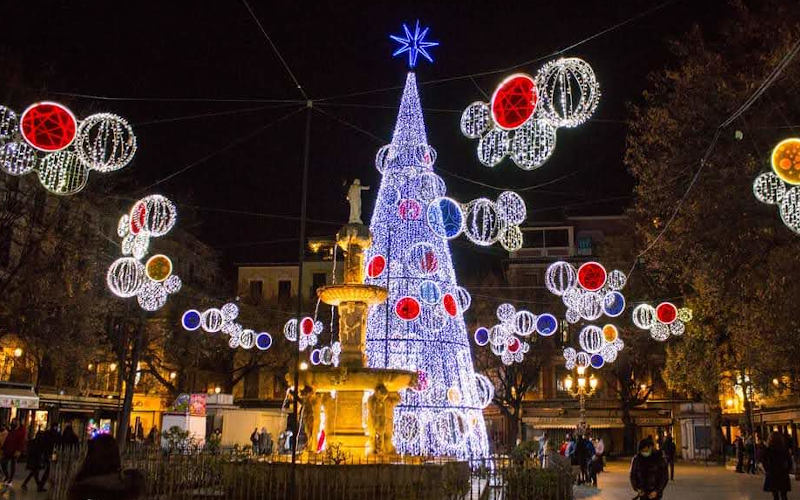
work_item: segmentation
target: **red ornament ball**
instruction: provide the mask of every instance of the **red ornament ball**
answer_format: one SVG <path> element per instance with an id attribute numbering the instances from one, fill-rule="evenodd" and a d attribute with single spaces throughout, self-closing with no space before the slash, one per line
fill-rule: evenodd
<path id="1" fill-rule="evenodd" d="M 492 96 L 491 105 L 492 116 L 495 122 L 500 128 L 508 130 L 515 129 L 525 123 L 534 113 L 538 100 L 538 92 L 535 82 L 531 76 L 522 73 L 510 76 L 499 85 Z"/>
<path id="2" fill-rule="evenodd" d="M 395 309 L 395 314 L 401 319 L 405 321 L 411 321 L 417 318 L 420 313 L 420 304 L 414 297 L 402 297 L 396 304 Z"/>
<path id="3" fill-rule="evenodd" d="M 406 220 L 416 220 L 420 218 L 422 210 L 421 205 L 416 200 L 412 199 L 402 199 L 398 206 L 398 212 L 401 219 Z"/>
<path id="4" fill-rule="evenodd" d="M 597 291 L 605 284 L 607 275 L 605 268 L 600 264 L 596 262 L 587 262 L 580 266 L 578 270 L 578 281 L 581 286 L 587 290 L 592 291 Z"/>
<path id="5" fill-rule="evenodd" d="M 454 296 L 448 293 L 444 295 L 442 300 L 445 311 L 452 317 L 455 317 L 458 311 L 457 304 L 456 300 L 455 300 Z"/>
<path id="6" fill-rule="evenodd" d="M 507 347 L 509 352 L 513 354 L 519 351 L 521 347 L 521 343 L 520 340 L 516 337 L 512 337 L 508 340 Z"/>
<path id="7" fill-rule="evenodd" d="M 370 260 L 367 267 L 367 273 L 370 278 L 376 278 L 382 274 L 386 267 L 386 260 L 384 256 L 380 255 L 374 255 Z"/>
<path id="8" fill-rule="evenodd" d="M 656 315 L 658 320 L 662 323 L 666 324 L 670 324 L 674 322 L 677 318 L 677 307 L 673 304 L 669 302 L 661 302 L 656 308 Z"/>
<path id="9" fill-rule="evenodd" d="M 29 106 L 23 113 L 20 120 L 20 130 L 24 139 L 33 147 L 42 151 L 53 152 L 61 150 L 69 146 L 75 138 L 77 129 L 77 120 L 70 110 L 63 105 L 53 102 L 41 102 Z"/>
<path id="10" fill-rule="evenodd" d="M 139 233 L 144 227 L 146 223 L 147 208 L 145 203 L 139 202 L 134 207 L 131 212 L 130 221 L 130 229 L 131 233 L 135 235 Z"/>
<path id="11" fill-rule="evenodd" d="M 434 251 L 427 251 L 419 258 L 419 267 L 422 272 L 426 274 L 431 274 L 435 272 L 438 268 L 438 259 Z"/>
<path id="12" fill-rule="evenodd" d="M 301 333 L 305 335 L 309 335 L 313 333 L 314 325 L 314 320 L 309 317 L 304 317 L 300 322 L 300 329 Z"/>

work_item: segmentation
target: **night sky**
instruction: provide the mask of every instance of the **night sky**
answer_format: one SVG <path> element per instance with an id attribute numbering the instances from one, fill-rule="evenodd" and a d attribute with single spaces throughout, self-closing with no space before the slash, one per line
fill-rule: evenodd
<path id="1" fill-rule="evenodd" d="M 400 33 L 402 23 L 420 19 L 440 46 L 433 49 L 435 64 L 419 63 L 418 76 L 430 143 L 439 152 L 436 168 L 448 185 L 449 195 L 464 202 L 481 195 L 495 199 L 499 191 L 470 181 L 517 189 L 557 180 L 544 188 L 525 191 L 530 223 L 542 222 L 565 212 L 600 215 L 621 212 L 630 200 L 632 182 L 622 163 L 628 102 L 636 102 L 647 83 L 646 75 L 670 62 L 666 40 L 679 37 L 693 23 L 710 24 L 726 10 L 721 0 L 676 0 L 672 2 L 613 0 L 562 2 L 392 2 L 282 2 L 278 5 L 251 0 L 252 8 L 319 111 L 312 114 L 310 148 L 309 235 L 332 235 L 347 218 L 344 183 L 356 176 L 374 189 L 363 198 L 367 222 L 380 178 L 374 167 L 375 150 L 390 139 L 406 69 L 405 60 L 392 58 L 389 34 Z M 102 110 L 128 117 L 140 142 L 135 162 L 119 172 L 90 176 L 90 188 L 78 196 L 116 196 L 122 213 L 134 198 L 157 191 L 178 202 L 182 226 L 224 253 L 226 262 L 296 261 L 300 194 L 306 110 L 299 92 L 242 2 L 5 2 L 0 50 L 5 76 L 0 85 L 5 104 L 20 112 L 35 99 L 61 100 L 80 117 Z M 574 129 L 559 129 L 555 155 L 540 169 L 525 173 L 507 160 L 490 170 L 476 159 L 476 141 L 463 137 L 459 130 L 460 112 L 472 101 L 483 100 L 510 71 L 440 82 L 436 80 L 496 70 L 541 58 L 518 69 L 534 74 L 552 53 L 632 17 L 630 22 L 563 53 L 588 60 L 596 74 L 604 94 L 592 121 Z M 503 255 L 499 249 L 479 249 L 462 238 L 454 244 L 456 255 Z"/>

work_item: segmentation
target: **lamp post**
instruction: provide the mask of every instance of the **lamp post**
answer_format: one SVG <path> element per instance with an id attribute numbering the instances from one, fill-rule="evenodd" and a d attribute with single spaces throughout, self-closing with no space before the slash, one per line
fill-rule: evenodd
<path id="1" fill-rule="evenodd" d="M 596 391 L 599 381 L 592 375 L 587 378 L 585 373 L 587 367 L 577 367 L 577 382 L 570 374 L 564 380 L 564 386 L 567 392 L 574 398 L 578 398 L 580 407 L 580 418 L 578 427 L 579 433 L 585 433 L 587 427 L 586 420 L 585 401 L 587 397 L 591 397 Z"/>

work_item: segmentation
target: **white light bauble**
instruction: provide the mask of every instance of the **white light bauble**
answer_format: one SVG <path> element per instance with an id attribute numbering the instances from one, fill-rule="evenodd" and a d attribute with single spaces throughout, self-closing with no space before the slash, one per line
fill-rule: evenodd
<path id="1" fill-rule="evenodd" d="M 518 225 L 525 221 L 527 213 L 526 205 L 522 197 L 514 191 L 504 191 L 499 195 L 495 204 L 498 215 L 507 225 Z"/>
<path id="2" fill-rule="evenodd" d="M 298 331 L 297 324 L 298 322 L 296 318 L 292 318 L 285 323 L 284 328 L 284 334 L 287 339 L 292 342 L 297 341 L 297 335 Z"/>
<path id="3" fill-rule="evenodd" d="M 787 227 L 796 233 L 800 233 L 800 186 L 794 186 L 786 191 L 781 200 L 779 213 L 782 220 Z"/>
<path id="4" fill-rule="evenodd" d="M 244 349 L 250 349 L 255 346 L 256 336 L 256 332 L 251 329 L 243 329 L 239 337 L 239 342 L 240 346 Z"/>
<path id="5" fill-rule="evenodd" d="M 517 166 L 524 170 L 532 170 L 541 166 L 547 161 L 554 151 L 556 146 L 556 128 L 549 121 L 544 119 L 535 118 L 529 120 L 515 131 L 509 145 L 511 158 Z"/>
<path id="6" fill-rule="evenodd" d="M 493 129 L 479 139 L 477 148 L 479 161 L 486 166 L 492 167 L 498 164 L 505 156 L 508 150 L 509 144 L 507 131 L 500 129 Z"/>
<path id="7" fill-rule="evenodd" d="M 593 354 L 598 353 L 603 346 L 604 342 L 602 331 L 599 327 L 592 325 L 587 325 L 579 332 L 578 341 L 582 349 L 587 352 Z"/>
<path id="8" fill-rule="evenodd" d="M 182 285 L 182 280 L 176 274 L 172 274 L 162 283 L 166 291 L 170 294 L 177 293 L 181 289 Z"/>
<path id="9" fill-rule="evenodd" d="M 67 150 L 62 150 L 47 155 L 43 157 L 39 164 L 38 173 L 39 179 L 42 185 L 50 192 L 57 195 L 71 195 L 79 192 L 84 188 L 88 181 L 89 172 L 88 168 L 79 161 L 77 155 L 71 151 Z"/>
<path id="10" fill-rule="evenodd" d="M 612 270 L 607 274 L 607 278 L 606 283 L 611 290 L 618 291 L 624 288 L 627 281 L 627 277 L 623 271 L 617 270 Z"/>
<path id="11" fill-rule="evenodd" d="M 606 343 L 600 348 L 599 354 L 602 356 L 606 363 L 613 363 L 617 358 L 618 354 L 618 350 L 613 343 Z"/>
<path id="12" fill-rule="evenodd" d="M 516 225 L 511 225 L 504 228 L 499 235 L 498 240 L 503 248 L 509 252 L 515 252 L 521 249 L 523 245 L 523 235 L 521 229 Z"/>
<path id="13" fill-rule="evenodd" d="M 138 303 L 145 311 L 153 312 L 162 308 L 166 303 L 168 298 L 168 294 L 160 282 L 147 281 L 143 286 L 137 296 Z"/>
<path id="14" fill-rule="evenodd" d="M 544 117 L 557 127 L 574 127 L 580 125 L 590 118 L 599 103 L 600 93 L 599 85 L 591 66 L 583 60 L 576 58 L 561 58 L 545 64 L 537 74 L 536 81 L 540 97 L 539 105 Z"/>
<path id="15" fill-rule="evenodd" d="M 513 322 L 516 333 L 522 336 L 529 336 L 536 330 L 536 316 L 528 310 L 520 310 L 514 315 Z"/>
<path id="16" fill-rule="evenodd" d="M 678 336 L 682 336 L 685 332 L 685 324 L 680 320 L 676 320 L 669 325 L 669 330 L 671 335 Z"/>
<path id="17" fill-rule="evenodd" d="M 496 311 L 496 315 L 498 319 L 502 322 L 508 322 L 512 321 L 516 313 L 516 308 L 512 304 L 508 303 L 503 303 L 498 306 Z"/>
<path id="18" fill-rule="evenodd" d="M 652 338 L 656 340 L 661 342 L 665 341 L 669 338 L 670 334 L 670 330 L 669 326 L 660 322 L 655 322 L 650 329 L 650 334 Z"/>
<path id="19" fill-rule="evenodd" d="M 577 355 L 577 351 L 573 348 L 571 347 L 567 347 L 563 349 L 563 353 L 562 353 L 565 360 L 575 360 Z"/>
<path id="20" fill-rule="evenodd" d="M 22 141 L 11 141 L 0 146 L 0 169 L 11 175 L 20 176 L 30 173 L 36 167 L 37 159 L 36 149 Z"/>
<path id="21" fill-rule="evenodd" d="M 763 203 L 770 204 L 775 204 L 780 203 L 786 191 L 786 186 L 782 180 L 773 172 L 769 172 L 758 175 L 753 183 L 753 192 L 756 198 Z"/>
<path id="22" fill-rule="evenodd" d="M 437 157 L 436 149 L 426 143 L 418 144 L 414 149 L 414 160 L 417 165 L 421 167 L 428 168 L 432 167 Z"/>
<path id="23" fill-rule="evenodd" d="M 656 313 L 655 308 L 648 304 L 639 304 L 634 309 L 632 313 L 632 321 L 637 327 L 646 330 L 651 328 L 656 322 Z"/>
<path id="24" fill-rule="evenodd" d="M 222 312 L 217 308 L 209 308 L 202 313 L 201 318 L 201 326 L 206 332 L 211 333 L 219 332 L 223 325 L 224 321 Z"/>
<path id="25" fill-rule="evenodd" d="M 123 257 L 116 260 L 109 268 L 107 275 L 107 284 L 110 290 L 116 295 L 123 298 L 129 298 L 138 294 L 147 279 L 145 275 L 145 269 L 143 264 L 136 259 L 131 257 Z"/>
<path id="26" fill-rule="evenodd" d="M 549 291 L 554 294 L 559 296 L 563 295 L 566 291 L 575 288 L 577 281 L 577 270 L 570 263 L 562 261 L 557 261 L 550 265 L 545 272 L 545 284 Z"/>
<path id="27" fill-rule="evenodd" d="M 495 205 L 491 200 L 484 198 L 479 198 L 468 203 L 466 209 L 464 231 L 468 239 L 474 243 L 481 246 L 490 246 L 496 242 L 503 227 L 502 221 L 499 217 Z"/>
<path id="28" fill-rule="evenodd" d="M 477 139 L 492 126 L 491 111 L 489 105 L 484 102 L 477 101 L 470 104 L 464 111 L 461 116 L 460 125 L 461 131 L 463 135 L 471 139 Z"/>
<path id="29" fill-rule="evenodd" d="M 590 365 L 591 357 L 589 353 L 581 351 L 577 353 L 575 360 L 575 366 L 580 367 L 587 367 Z"/>
<path id="30" fill-rule="evenodd" d="M 591 321 L 598 319 L 603 313 L 603 295 L 596 292 L 588 292 L 581 295 L 577 310 L 584 319 Z"/>
<path id="31" fill-rule="evenodd" d="M 480 408 L 486 408 L 492 401 L 494 394 L 494 386 L 490 379 L 484 375 L 479 373 L 475 373 L 475 383 L 478 399 L 477 403 Z"/>
<path id="32" fill-rule="evenodd" d="M 9 108 L 5 106 L 0 106 L 0 141 L 10 140 L 19 129 L 19 120 L 17 114 Z"/>
<path id="33" fill-rule="evenodd" d="M 239 314 L 239 310 L 238 306 L 234 303 L 225 303 L 220 309 L 223 316 L 224 321 L 229 322 L 235 320 Z"/>
<path id="34" fill-rule="evenodd" d="M 424 172 L 413 178 L 411 190 L 410 192 L 414 194 L 414 199 L 424 203 L 428 203 L 439 197 L 444 197 L 446 193 L 446 185 L 443 179 L 433 172 Z"/>
<path id="35" fill-rule="evenodd" d="M 76 152 L 80 161 L 89 168 L 102 172 L 110 172 L 124 167 L 132 160 L 137 148 L 136 138 L 131 127 L 126 120 L 116 115 L 108 113 L 98 113 L 90 116 L 83 120 L 78 128 L 74 144 Z"/>
<path id="36" fill-rule="evenodd" d="M 471 296 L 467 290 L 464 287 L 458 286 L 455 291 L 455 296 L 457 304 L 459 310 L 462 314 L 470 308 L 471 304 Z"/>
<path id="37" fill-rule="evenodd" d="M 141 199 L 135 204 L 130 213 L 131 227 L 138 229 L 137 233 L 142 230 L 148 233 L 152 236 L 162 236 L 169 232 L 175 225 L 177 218 L 177 210 L 175 205 L 167 198 L 158 194 L 154 194 Z"/>
<path id="38" fill-rule="evenodd" d="M 580 313 L 576 310 L 570 308 L 565 311 L 565 319 L 568 323 L 573 324 L 578 323 L 581 319 Z"/>

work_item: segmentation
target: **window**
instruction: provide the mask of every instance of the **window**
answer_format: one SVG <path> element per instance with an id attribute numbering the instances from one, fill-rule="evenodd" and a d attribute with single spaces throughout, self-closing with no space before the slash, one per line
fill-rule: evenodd
<path id="1" fill-rule="evenodd" d="M 291 281 L 287 280 L 278 280 L 278 300 L 288 300 L 291 295 Z"/>
<path id="2" fill-rule="evenodd" d="M 569 228 L 555 228 L 553 229 L 539 229 L 529 230 L 524 232 L 524 246 L 528 248 L 569 247 Z"/>
<path id="3" fill-rule="evenodd" d="M 263 296 L 263 280 L 250 280 L 250 288 L 249 292 L 250 294 L 250 298 L 254 303 L 259 304 Z"/>

